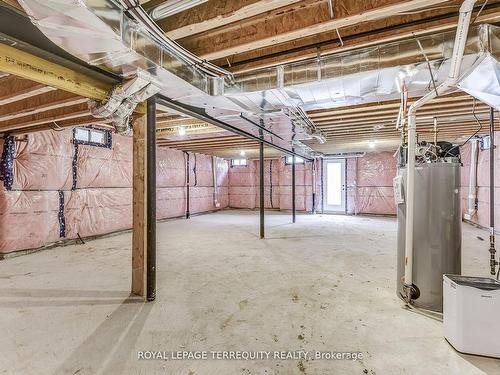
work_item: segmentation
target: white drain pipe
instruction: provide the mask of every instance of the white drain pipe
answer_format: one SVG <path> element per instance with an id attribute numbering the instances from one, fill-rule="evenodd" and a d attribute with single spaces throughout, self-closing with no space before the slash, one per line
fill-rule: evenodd
<path id="1" fill-rule="evenodd" d="M 416 138 L 416 111 L 422 106 L 434 98 L 438 95 L 444 94 L 455 88 L 459 78 L 460 69 L 464 53 L 472 11 L 476 0 L 465 0 L 460 7 L 458 24 L 448 77 L 442 84 L 411 105 L 408 111 L 408 144 L 407 167 L 407 190 L 406 209 L 405 264 L 404 284 L 406 292 L 406 300 L 409 304 L 412 298 L 413 282 L 413 241 L 415 194 L 415 160 Z"/>
<path id="2" fill-rule="evenodd" d="M 477 179 L 478 149 L 478 145 L 479 141 L 476 137 L 470 141 L 471 149 L 471 153 L 469 177 L 468 206 L 468 210 L 464 217 L 467 220 L 471 220 L 477 211 Z"/>

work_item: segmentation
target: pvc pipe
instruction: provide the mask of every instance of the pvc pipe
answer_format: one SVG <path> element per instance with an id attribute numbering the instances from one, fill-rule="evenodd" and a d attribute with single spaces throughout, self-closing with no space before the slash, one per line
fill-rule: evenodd
<path id="1" fill-rule="evenodd" d="M 496 267 L 498 263 L 495 256 L 496 252 L 495 245 L 495 234 L 494 229 L 495 225 L 494 210 L 495 199 L 494 190 L 494 160 L 495 162 L 494 155 L 495 144 L 494 139 L 495 134 L 494 125 L 494 109 L 490 107 L 490 138 L 489 161 L 490 173 L 489 177 L 490 201 L 489 200 L 490 208 L 490 250 L 489 248 L 490 256 L 490 274 L 495 276 Z"/>
<path id="2" fill-rule="evenodd" d="M 471 159 L 469 180 L 468 203 L 468 210 L 464 217 L 467 220 L 471 220 L 476 213 L 477 185 L 477 167 L 478 145 L 479 139 L 473 139 L 470 141 L 471 147 Z"/>
<path id="3" fill-rule="evenodd" d="M 408 145 L 407 168 L 407 190 L 406 205 L 405 268 L 404 283 L 406 290 L 407 303 L 411 302 L 411 289 L 413 286 L 413 235 L 415 195 L 414 193 L 415 185 L 415 160 L 416 138 L 416 111 L 422 106 L 437 96 L 446 92 L 455 87 L 459 77 L 460 69 L 465 48 L 471 16 L 474 4 L 478 0 L 465 0 L 460 7 L 460 12 L 448 77 L 436 90 L 431 91 L 426 95 L 411 105 L 408 111 Z"/>
<path id="4" fill-rule="evenodd" d="M 220 204 L 218 198 L 219 200 L 219 188 L 217 182 L 217 158 L 216 156 L 212 156 L 212 162 L 213 182 L 214 191 L 213 194 L 213 200 L 214 206 L 215 208 L 219 208 Z"/>

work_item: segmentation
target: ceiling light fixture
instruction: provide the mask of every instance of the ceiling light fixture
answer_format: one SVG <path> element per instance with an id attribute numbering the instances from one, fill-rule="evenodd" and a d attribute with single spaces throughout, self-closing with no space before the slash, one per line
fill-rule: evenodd
<path id="1" fill-rule="evenodd" d="M 183 126 L 179 126 L 178 129 L 178 135 L 183 136 L 186 134 L 186 130 Z"/>
<path id="2" fill-rule="evenodd" d="M 243 150 L 240 151 L 240 156 L 244 157 L 246 154 L 247 153 Z"/>
<path id="3" fill-rule="evenodd" d="M 151 12 L 151 16 L 154 20 L 158 20 L 163 19 L 186 10 L 204 3 L 209 0 L 168 0 L 154 8 Z"/>
<path id="4" fill-rule="evenodd" d="M 373 148 L 371 149 L 375 148 L 376 142 L 377 141 L 372 140 L 371 142 L 370 140 L 368 144 L 369 148 Z"/>

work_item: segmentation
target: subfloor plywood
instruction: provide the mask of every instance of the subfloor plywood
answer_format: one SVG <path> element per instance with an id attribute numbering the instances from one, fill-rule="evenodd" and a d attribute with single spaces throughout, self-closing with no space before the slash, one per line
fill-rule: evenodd
<path id="1" fill-rule="evenodd" d="M 454 351 L 442 337 L 442 323 L 404 309 L 395 294 L 396 220 L 391 218 L 316 215 L 299 215 L 294 226 L 289 215 L 271 212 L 267 216 L 267 240 L 258 240 L 258 213 L 247 211 L 224 211 L 218 213 L 158 224 L 158 285 L 156 303 L 145 304 L 129 299 L 131 250 L 131 233 L 91 241 L 85 244 L 60 247 L 0 262 L 0 374 L 183 374 L 187 375 L 232 374 L 500 374 L 500 360 L 462 355 Z M 365 359 L 356 361 L 284 360 L 238 361 L 146 361 L 137 359 L 138 351 L 215 350 L 298 350 L 361 351 Z M 488 275 L 488 244 L 476 237 L 488 238 L 486 232 L 464 224 L 464 270 L 466 274 Z"/>

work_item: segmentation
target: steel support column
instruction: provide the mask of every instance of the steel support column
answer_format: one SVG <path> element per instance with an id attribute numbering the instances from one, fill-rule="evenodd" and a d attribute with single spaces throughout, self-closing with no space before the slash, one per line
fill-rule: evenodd
<path id="1" fill-rule="evenodd" d="M 259 146 L 259 161 L 260 183 L 260 205 L 259 203 L 260 211 L 260 237 L 262 240 L 265 236 L 265 226 L 264 219 L 265 221 L 264 210 L 264 143 L 260 141 Z"/>
<path id="2" fill-rule="evenodd" d="M 292 157 L 292 222 L 295 223 L 296 221 L 296 187 L 295 189 L 296 181 L 296 158 L 294 154 Z"/>
<path id="3" fill-rule="evenodd" d="M 156 297 L 156 98 L 152 97 L 147 100 L 147 117 L 146 138 L 147 148 L 146 146 L 147 170 L 146 182 L 147 200 L 147 301 L 153 301 Z"/>

